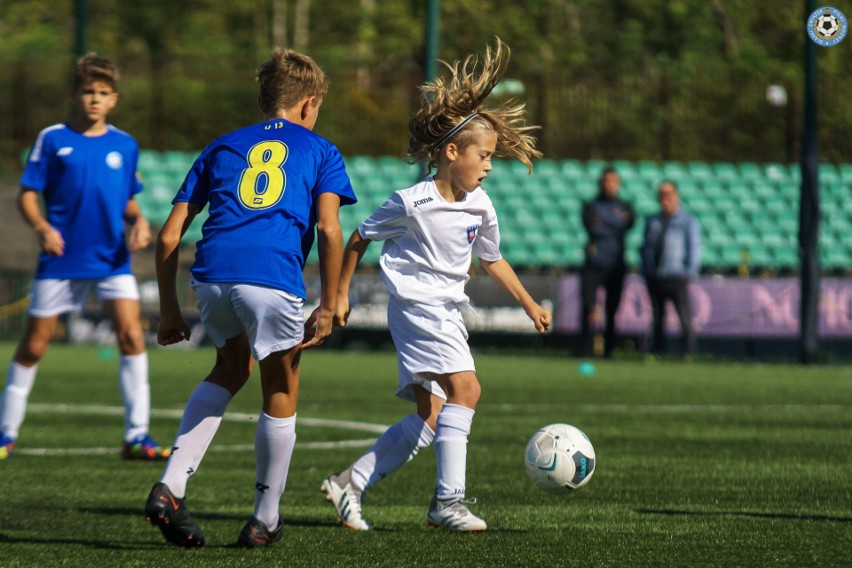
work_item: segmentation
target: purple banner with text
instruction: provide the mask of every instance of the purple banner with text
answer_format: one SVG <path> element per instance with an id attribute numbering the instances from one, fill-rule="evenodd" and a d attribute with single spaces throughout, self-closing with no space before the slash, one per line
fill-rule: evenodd
<path id="1" fill-rule="evenodd" d="M 799 280 L 795 278 L 761 279 L 749 279 L 705 277 L 691 283 L 689 292 L 692 309 L 693 323 L 698 334 L 704 336 L 734 336 L 771 338 L 794 337 L 799 334 Z M 852 337 L 852 279 L 824 278 L 821 282 L 819 332 L 822 337 L 831 338 Z M 625 334 L 644 334 L 650 331 L 652 318 L 650 302 L 643 279 L 637 275 L 628 275 L 616 323 L 619 332 Z M 556 331 L 573 333 L 579 331 L 580 297 L 580 281 L 577 275 L 563 277 L 559 285 Z M 666 327 L 670 333 L 679 333 L 679 322 L 670 304 L 667 308 Z M 599 291 L 599 301 L 595 316 L 597 327 L 603 328 L 603 292 Z"/>

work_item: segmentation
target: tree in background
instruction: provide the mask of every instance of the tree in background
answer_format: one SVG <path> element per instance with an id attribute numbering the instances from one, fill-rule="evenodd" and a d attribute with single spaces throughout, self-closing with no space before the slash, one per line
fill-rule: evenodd
<path id="1" fill-rule="evenodd" d="M 550 158 L 739 161 L 795 161 L 798 155 L 803 49 L 806 39 L 802 2 L 759 0 L 655 0 L 456 0 L 442 2 L 441 58 L 451 61 L 499 36 L 514 50 L 507 78 L 522 89 L 533 121 L 542 125 L 541 146 Z M 250 120 L 255 93 L 244 74 L 278 43 L 311 52 L 333 80 L 329 97 L 335 98 L 316 130 L 336 141 L 344 154 L 403 155 L 406 136 L 404 129 L 423 76 L 426 3 L 407 0 L 335 0 L 183 1 L 179 12 L 168 0 L 150 0 L 142 7 L 119 0 L 88 0 L 87 48 L 114 58 L 125 69 L 121 111 L 115 115 L 116 124 L 138 134 L 142 147 L 194 151 L 212 137 Z M 52 102 L 68 89 L 67 67 L 73 56 L 73 4 L 30 0 L 0 2 L 0 140 L 3 171 L 15 172 L 21 151 L 42 124 L 61 120 L 66 110 Z M 850 89 L 850 41 L 820 51 L 820 107 L 824 158 L 837 162 L 849 160 L 852 118 L 844 97 Z M 769 84 L 783 85 L 789 99 L 786 106 L 774 107 L 765 100 Z"/>

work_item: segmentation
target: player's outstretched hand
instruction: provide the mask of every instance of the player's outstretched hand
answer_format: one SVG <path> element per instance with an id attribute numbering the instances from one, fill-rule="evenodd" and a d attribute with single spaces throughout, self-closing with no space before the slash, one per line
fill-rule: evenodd
<path id="1" fill-rule="evenodd" d="M 305 323 L 305 337 L 301 347 L 304 349 L 309 349 L 321 345 L 327 337 L 331 334 L 334 312 L 324 309 L 318 306 L 311 314 Z"/>
<path id="2" fill-rule="evenodd" d="M 175 317 L 161 318 L 157 330 L 157 338 L 158 344 L 165 346 L 181 342 L 182 341 L 189 340 L 191 332 L 188 323 L 179 314 Z"/>

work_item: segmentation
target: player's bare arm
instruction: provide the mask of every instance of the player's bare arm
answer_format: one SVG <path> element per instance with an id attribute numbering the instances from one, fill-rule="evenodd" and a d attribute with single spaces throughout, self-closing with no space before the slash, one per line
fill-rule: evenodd
<path id="1" fill-rule="evenodd" d="M 335 321 L 336 325 L 343 327 L 347 324 L 349 315 L 351 311 L 349 301 L 349 289 L 353 275 L 361 259 L 365 253 L 371 241 L 362 237 L 357 229 L 352 233 L 343 253 L 343 264 L 338 288 Z"/>
<path id="2" fill-rule="evenodd" d="M 177 295 L 176 278 L 179 262 L 179 246 L 181 238 L 198 212 L 198 206 L 190 203 L 176 203 L 173 208 L 167 220 L 159 234 L 156 245 L 156 269 L 160 301 L 160 320 L 157 331 L 157 337 L 159 345 L 168 345 L 190 339 L 190 328 L 182 315 Z"/>
<path id="3" fill-rule="evenodd" d="M 329 192 L 320 194 L 318 201 L 317 243 L 320 261 L 321 296 L 319 305 L 305 322 L 306 330 L 310 330 L 302 347 L 306 349 L 320 345 L 332 331 L 343 253 L 342 231 L 338 217 L 340 202 L 340 196 Z"/>
<path id="4" fill-rule="evenodd" d="M 535 302 L 523 286 L 515 272 L 506 260 L 502 258 L 496 261 L 488 261 L 480 258 L 480 263 L 489 275 L 521 305 L 540 333 L 546 332 L 551 327 L 552 317 L 550 312 Z"/>
<path id="5" fill-rule="evenodd" d="M 50 255 L 63 256 L 65 244 L 62 236 L 43 216 L 40 208 L 38 192 L 22 187 L 17 200 L 19 210 L 24 221 L 31 226 L 38 236 L 43 250 Z"/>
<path id="6" fill-rule="evenodd" d="M 151 231 L 149 222 L 145 217 L 138 202 L 130 198 L 127 204 L 124 215 L 125 221 L 131 226 L 128 241 L 128 246 L 131 252 L 142 250 L 148 247 L 151 241 Z"/>

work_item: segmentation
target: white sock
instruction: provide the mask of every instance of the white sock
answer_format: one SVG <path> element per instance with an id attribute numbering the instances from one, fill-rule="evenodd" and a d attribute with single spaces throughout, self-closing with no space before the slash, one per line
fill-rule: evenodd
<path id="1" fill-rule="evenodd" d="M 179 498 L 184 498 L 188 478 L 195 473 L 221 422 L 222 417 L 232 397 L 227 389 L 203 380 L 194 391 L 188 400 L 170 456 L 160 481 L 168 486 L 172 493 Z"/>
<path id="2" fill-rule="evenodd" d="M 34 384 L 37 369 L 37 365 L 26 367 L 12 360 L 8 368 L 5 387 L 0 405 L 0 431 L 15 440 L 25 416 L 28 397 Z"/>
<path id="3" fill-rule="evenodd" d="M 276 528 L 279 521 L 279 508 L 281 497 L 284 492 L 291 459 L 296 440 L 296 415 L 285 418 L 274 418 L 262 412 L 258 424 L 255 437 L 256 469 L 255 503 L 253 516 L 265 524 L 271 530 Z"/>
<path id="4" fill-rule="evenodd" d="M 147 351 L 136 355 L 121 355 L 119 366 L 119 382 L 120 390 L 125 409 L 125 441 L 130 442 L 138 436 L 148 433 L 150 410 L 150 389 L 148 379 L 148 360 Z"/>
<path id="5" fill-rule="evenodd" d="M 363 455 L 353 464 L 351 472 L 351 484 L 361 491 L 365 491 L 407 463 L 422 449 L 430 445 L 434 440 L 435 434 L 418 414 L 410 414 L 386 430 L 374 444 L 368 452 Z"/>
<path id="6" fill-rule="evenodd" d="M 468 437 L 471 427 L 474 410 L 460 405 L 446 403 L 438 415 L 435 439 L 434 443 L 437 463 L 437 474 L 436 495 L 438 499 L 464 498 L 465 493 L 466 454 Z"/>

